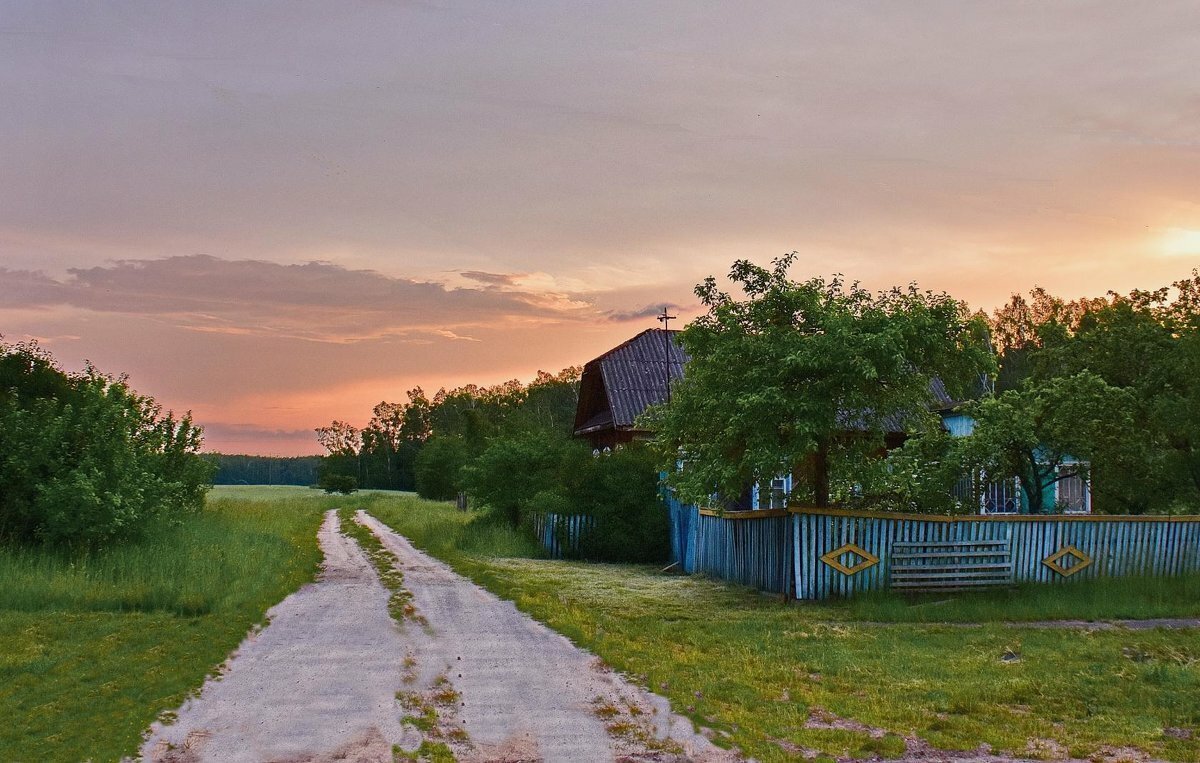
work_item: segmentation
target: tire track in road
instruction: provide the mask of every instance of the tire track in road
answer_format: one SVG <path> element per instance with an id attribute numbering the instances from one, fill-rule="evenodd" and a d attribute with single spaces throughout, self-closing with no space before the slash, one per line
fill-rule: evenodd
<path id="1" fill-rule="evenodd" d="M 619 760 L 690 760 L 711 763 L 741 760 L 736 754 L 717 748 L 695 731 L 688 719 L 672 714 L 666 700 L 624 680 L 591 654 L 450 569 L 447 565 L 415 549 L 407 540 L 362 511 L 358 516 L 399 560 L 414 605 L 428 623 L 428 632 L 413 633 L 417 660 L 426 684 L 436 675 L 445 675 L 462 698 L 455 716 L 464 724 L 472 746 L 456 750 L 463 761 L 539 760 L 569 763 Z M 614 720 L 621 721 L 619 734 L 609 733 Z"/>

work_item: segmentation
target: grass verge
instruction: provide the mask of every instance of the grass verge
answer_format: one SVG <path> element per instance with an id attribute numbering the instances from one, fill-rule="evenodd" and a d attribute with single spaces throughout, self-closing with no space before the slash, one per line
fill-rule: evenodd
<path id="1" fill-rule="evenodd" d="M 347 506 L 338 510 L 339 523 L 342 534 L 356 542 L 362 550 L 374 569 L 381 583 L 389 593 L 388 609 L 391 616 L 396 622 L 410 621 L 425 624 L 424 618 L 417 613 L 412 601 L 411 593 L 404 587 L 404 579 L 397 558 L 388 550 L 374 533 L 356 521 L 356 508 Z"/>
<path id="2" fill-rule="evenodd" d="M 983 743 L 995 750 L 1042 759 L 1064 754 L 1100 760 L 1155 758 L 1174 761 L 1200 760 L 1200 638 L 1195 630 L 1109 631 L 1049 630 L 992 622 L 973 628 L 913 623 L 876 627 L 855 620 L 884 620 L 883 607 L 912 606 L 909 602 L 788 606 L 746 590 L 695 577 L 668 577 L 648 568 L 512 558 L 491 549 L 512 550 L 511 541 L 461 531 L 470 521 L 451 507 L 408 499 L 379 499 L 369 511 L 421 547 L 668 698 L 674 709 L 715 730 L 720 740 L 764 761 L 788 761 L 808 752 L 827 756 L 896 757 L 904 752 L 907 738 L 919 738 L 942 750 L 975 750 Z M 1069 608 L 1071 588 L 1053 588 L 1022 610 L 1029 615 L 1082 616 Z M 959 607 L 959 616 L 995 621 L 1007 599 Z M 1194 599 L 1171 611 L 1195 611 Z M 1022 602 L 1021 590 L 1003 595 Z M 892 619 L 904 619 L 901 609 L 893 609 Z"/>
<path id="3" fill-rule="evenodd" d="M 140 540 L 103 552 L 77 557 L 24 549 L 0 549 L 0 712 L 0 761 L 112 761 L 135 752 L 144 729 L 161 713 L 174 710 L 239 643 L 270 607 L 313 577 L 321 560 L 316 537 L 323 510 L 335 503 L 309 491 L 248 497 L 245 488 L 240 494 L 214 490 L 205 511 Z"/>

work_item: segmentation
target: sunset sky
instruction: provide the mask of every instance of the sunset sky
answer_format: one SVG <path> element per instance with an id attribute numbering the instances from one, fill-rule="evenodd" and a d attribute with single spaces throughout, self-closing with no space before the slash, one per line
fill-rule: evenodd
<path id="1" fill-rule="evenodd" d="M 796 278 L 839 272 L 877 288 L 914 281 L 989 309 L 1038 283 L 1067 298 L 1164 285 L 1200 266 L 1200 11 L 1195 3 L 532 2 L 61 2 L 0 0 L 0 333 L 10 342 L 35 338 L 71 369 L 89 359 L 177 410 L 190 409 L 206 428 L 208 449 L 287 455 L 320 452 L 311 429 L 336 417 L 362 424 L 380 399 L 401 400 L 407 388 L 496 382 L 581 363 L 655 322 L 650 315 L 666 302 L 685 318 L 697 313 L 691 287 L 743 256 L 762 261 L 796 249 Z"/>

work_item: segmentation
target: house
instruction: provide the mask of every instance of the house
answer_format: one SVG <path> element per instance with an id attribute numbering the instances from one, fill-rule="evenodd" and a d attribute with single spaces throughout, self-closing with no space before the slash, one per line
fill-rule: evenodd
<path id="1" fill-rule="evenodd" d="M 574 425 L 574 435 L 588 440 L 594 449 L 601 450 L 639 439 L 648 439 L 652 433 L 637 427 L 636 418 L 649 407 L 666 401 L 669 393 L 668 381 L 682 378 L 687 355 L 675 340 L 676 330 L 648 329 L 585 364 L 580 383 L 579 399 Z"/>
<path id="2" fill-rule="evenodd" d="M 614 448 L 631 441 L 652 438 L 652 433 L 638 427 L 637 418 L 650 406 L 668 401 L 670 383 L 683 377 L 688 356 L 676 341 L 677 330 L 647 329 L 585 364 L 581 379 L 579 397 L 574 424 L 574 436 L 588 440 L 596 451 Z M 982 475 L 965 475 L 955 487 L 954 494 L 962 500 L 979 500 L 980 514 L 1014 514 L 1029 513 L 1030 502 L 1016 478 L 992 482 L 986 481 Z M 1073 462 L 1062 466 L 1062 478 L 1044 490 L 1044 505 L 1061 507 L 1066 513 L 1091 513 L 1091 493 L 1087 483 L 1076 471 L 1078 466 Z M 941 380 L 935 378 L 930 384 L 931 406 L 942 418 L 943 425 L 952 436 L 968 436 L 974 429 L 974 420 L 962 410 L 962 403 L 950 396 Z M 771 480 L 770 495 L 761 495 L 758 486 L 750 486 L 729 508 L 749 510 L 783 508 L 792 487 L 792 475 L 783 475 Z M 887 449 L 898 447 L 907 438 L 901 416 L 888 420 L 884 441 Z M 862 428 L 849 413 L 846 417 L 847 432 Z"/>

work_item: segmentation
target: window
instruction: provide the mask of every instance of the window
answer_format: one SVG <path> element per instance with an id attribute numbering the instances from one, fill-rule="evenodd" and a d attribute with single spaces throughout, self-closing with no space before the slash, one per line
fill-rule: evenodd
<path id="1" fill-rule="evenodd" d="M 1019 482 L 1015 477 L 1004 480 L 985 483 L 981 498 L 981 514 L 1014 514 L 1020 512 L 1021 504 L 1021 492 Z"/>
<path id="2" fill-rule="evenodd" d="M 1090 494 L 1087 483 L 1081 475 L 1077 464 L 1068 464 L 1058 467 L 1059 480 L 1055 483 L 1055 501 L 1056 507 L 1065 513 L 1090 513 Z"/>
<path id="3" fill-rule="evenodd" d="M 769 493 L 764 493 L 757 484 L 750 487 L 750 506 L 754 509 L 779 509 L 786 508 L 791 485 L 791 478 L 789 474 L 782 477 L 774 477 L 769 484 Z"/>

